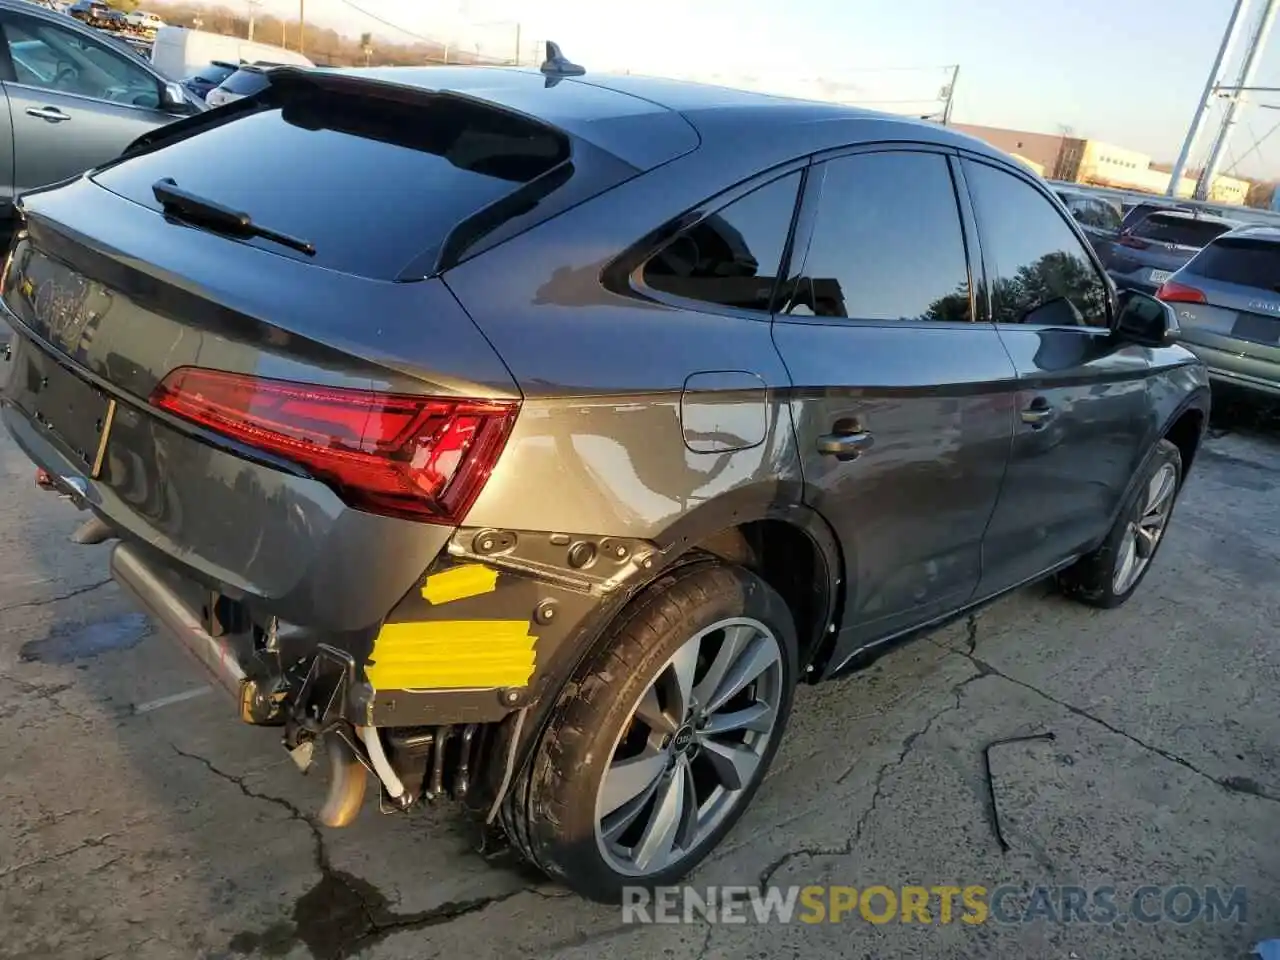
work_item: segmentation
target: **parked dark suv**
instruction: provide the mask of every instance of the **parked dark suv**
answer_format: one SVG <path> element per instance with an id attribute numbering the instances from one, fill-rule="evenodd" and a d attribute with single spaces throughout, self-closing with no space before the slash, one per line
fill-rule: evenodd
<path id="1" fill-rule="evenodd" d="M 945 127 L 827 105 L 638 77 L 576 77 L 554 60 L 542 71 L 474 67 L 340 71 L 276 70 L 268 90 L 142 137 L 120 161 L 22 200 L 23 223 L 3 277 L 3 305 L 18 334 L 3 420 L 51 485 L 91 512 L 79 540 L 113 540 L 113 575 L 233 696 L 241 720 L 278 726 L 298 766 L 327 763 L 332 777 L 319 820 L 342 826 L 360 809 L 367 771 L 390 810 L 449 792 L 504 829 L 529 860 L 590 898 L 618 899 L 625 884 L 673 883 L 718 844 L 756 791 L 781 741 L 797 684 L 829 678 L 888 641 L 1055 573 L 1067 593 L 1099 608 L 1123 604 L 1147 573 L 1204 430 L 1210 397 L 1204 365 L 1175 343 L 1171 308 L 1150 297 L 1116 293 L 1064 206 L 1014 160 Z"/>
<path id="2" fill-rule="evenodd" d="M 1209 242 L 1238 225 L 1234 221 L 1182 211 L 1162 211 L 1149 214 L 1129 227 L 1122 228 L 1114 242 L 1097 245 L 1104 264 L 1117 286 L 1152 294 Z"/>

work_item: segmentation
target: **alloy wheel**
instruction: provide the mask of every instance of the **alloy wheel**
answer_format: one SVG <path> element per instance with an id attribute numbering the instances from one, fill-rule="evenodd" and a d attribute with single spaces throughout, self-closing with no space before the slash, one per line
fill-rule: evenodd
<path id="1" fill-rule="evenodd" d="M 1147 484 L 1145 496 L 1141 497 L 1136 515 L 1128 524 L 1117 551 L 1117 560 L 1113 581 L 1113 593 L 1120 597 L 1133 587 L 1148 565 L 1166 528 L 1176 492 L 1177 474 L 1173 463 L 1164 463 Z"/>
<path id="2" fill-rule="evenodd" d="M 596 799 L 596 839 L 603 858 L 619 873 L 638 877 L 654 875 L 685 860 L 733 811 L 756 780 L 775 728 L 784 690 L 783 652 L 775 635 L 765 624 L 751 618 L 730 618 L 703 629 L 682 644 L 635 703 L 614 747 Z"/>

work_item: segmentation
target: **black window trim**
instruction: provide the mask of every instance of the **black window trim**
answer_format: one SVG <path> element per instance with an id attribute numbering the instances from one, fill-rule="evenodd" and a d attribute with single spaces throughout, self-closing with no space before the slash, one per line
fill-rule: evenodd
<path id="1" fill-rule="evenodd" d="M 1020 329 L 1045 329 L 1081 331 L 1093 334 L 1111 335 L 1116 313 L 1116 287 L 1082 228 L 1069 213 L 1059 197 L 1013 166 L 985 155 L 962 150 L 958 152 L 961 168 L 966 163 L 983 165 L 1015 177 L 1039 193 L 1051 203 L 1060 218 L 1080 244 L 1089 263 L 1094 267 L 1106 291 L 1106 326 L 1082 326 L 1065 324 L 1007 323 L 993 321 L 990 272 L 984 270 L 984 320 L 994 322 L 997 327 L 1012 327 Z M 986 250 L 987 242 L 977 211 L 977 207 L 966 179 L 965 184 L 974 213 L 977 241 L 980 249 Z"/>
<path id="2" fill-rule="evenodd" d="M 680 309 L 770 323 L 776 314 L 781 276 L 789 276 L 791 259 L 796 241 L 802 201 L 808 188 L 811 157 L 801 157 L 770 168 L 708 198 L 654 230 L 633 244 L 602 271 L 602 282 L 612 291 Z M 654 288 L 644 282 L 643 271 L 648 262 L 672 239 L 749 194 L 782 180 L 798 171 L 800 176 L 787 235 L 784 241 L 781 260 L 770 296 L 768 311 L 760 311 L 681 296 Z"/>
<path id="3" fill-rule="evenodd" d="M 105 104 L 151 114 L 162 113 L 174 116 L 182 116 L 165 109 L 164 84 L 157 75 L 137 59 L 129 56 L 105 40 L 91 34 L 87 28 L 73 27 L 41 17 L 10 10 L 0 10 L 0 80 L 8 87 L 67 97 L 93 104 Z M 3 32 L 3 25 L 11 23 L 21 27 L 27 24 L 35 24 L 62 30 L 98 46 L 110 55 L 116 56 L 148 75 L 156 86 L 157 107 L 148 107 L 114 101 L 79 93 L 24 83 L 18 80 L 9 46 L 8 36 Z M 67 18 L 78 24 L 73 18 Z"/>
<path id="4" fill-rule="evenodd" d="M 961 231 L 970 295 L 970 321 L 900 320 L 789 315 L 785 312 L 789 304 L 778 302 L 775 290 L 774 319 L 778 322 L 827 326 L 914 328 L 935 329 L 941 327 L 973 329 L 980 316 L 979 304 L 985 296 L 985 270 L 981 262 L 972 207 L 966 191 L 962 191 L 962 175 L 958 169 L 958 151 L 952 147 L 931 141 L 885 140 L 843 146 L 818 152 L 811 156 L 812 165 L 801 198 L 801 209 L 797 216 L 798 227 L 791 240 L 794 249 L 803 249 L 801 256 L 785 273 L 788 287 L 802 275 L 813 233 L 827 162 L 852 156 L 891 153 L 929 153 L 943 156 L 947 163 Z M 983 277 L 981 293 L 978 287 L 978 275 Z"/>

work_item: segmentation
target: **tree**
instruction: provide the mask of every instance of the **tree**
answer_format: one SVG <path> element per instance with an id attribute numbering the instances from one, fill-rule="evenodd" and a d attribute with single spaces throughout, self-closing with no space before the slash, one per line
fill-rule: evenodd
<path id="1" fill-rule="evenodd" d="M 360 37 L 360 46 L 365 58 L 366 67 L 370 64 L 371 57 L 373 50 L 373 38 L 371 32 L 363 32 Z"/>
<path id="2" fill-rule="evenodd" d="M 1249 190 L 1245 201 L 1247 206 L 1257 208 L 1268 209 L 1272 208 L 1277 188 L 1277 181 L 1258 181 L 1252 183 Z"/>

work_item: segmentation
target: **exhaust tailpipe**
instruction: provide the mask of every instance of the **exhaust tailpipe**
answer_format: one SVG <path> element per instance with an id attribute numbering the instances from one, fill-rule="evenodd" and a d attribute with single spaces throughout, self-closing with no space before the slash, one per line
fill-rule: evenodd
<path id="1" fill-rule="evenodd" d="M 327 827 L 338 828 L 347 826 L 355 819 L 363 803 L 367 778 L 366 769 L 357 757 L 351 745 L 340 735 L 329 733 L 324 737 L 329 769 L 329 784 L 326 799 L 318 814 L 319 822 Z"/>

